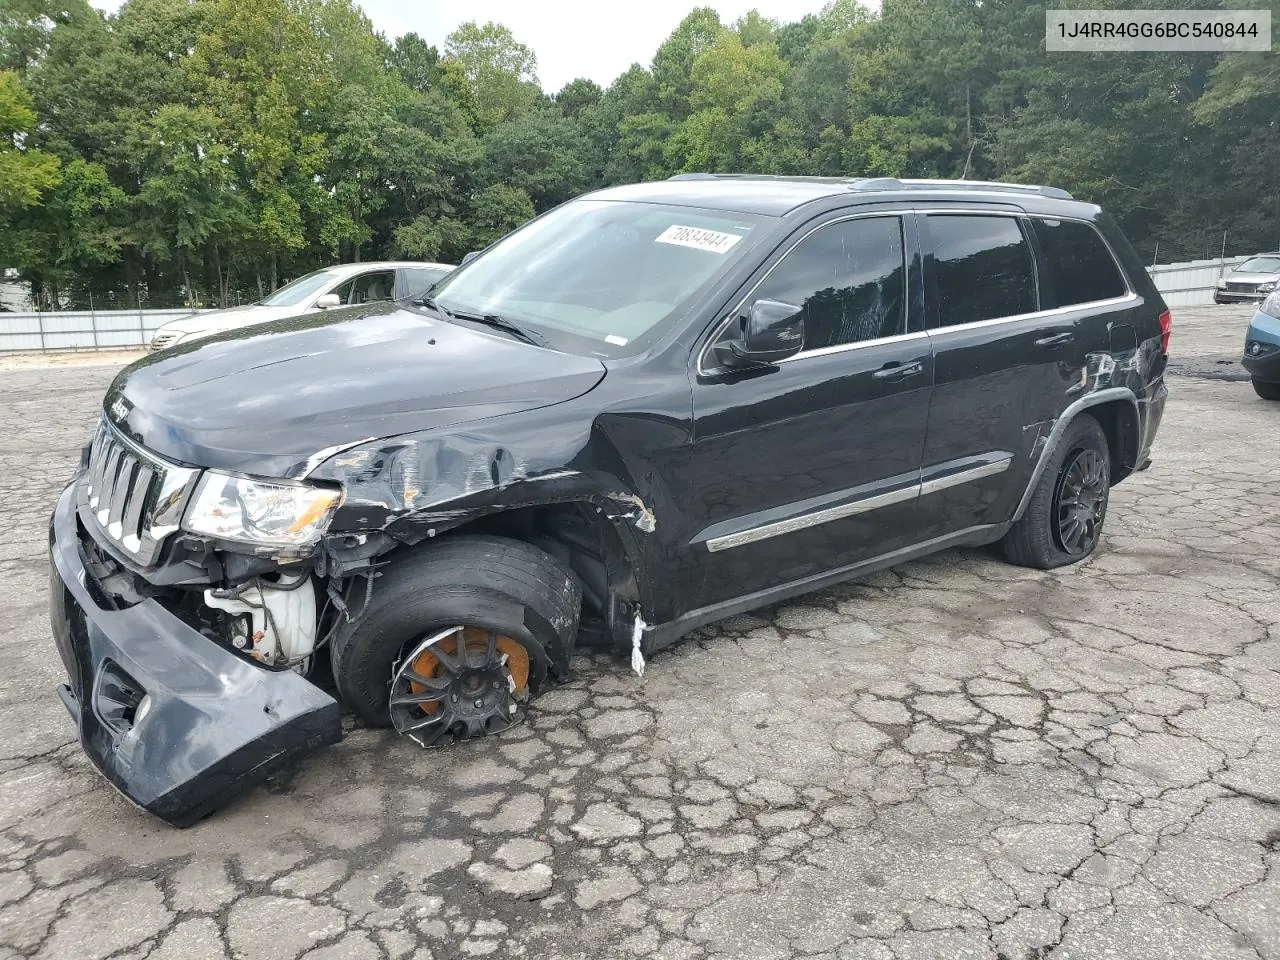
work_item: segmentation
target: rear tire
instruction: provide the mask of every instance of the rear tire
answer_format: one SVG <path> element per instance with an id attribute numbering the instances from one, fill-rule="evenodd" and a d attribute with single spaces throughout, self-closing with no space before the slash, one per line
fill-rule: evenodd
<path id="1" fill-rule="evenodd" d="M 527 543 L 494 536 L 462 536 L 431 543 L 388 567 L 374 582 L 368 609 L 336 633 L 330 645 L 335 683 L 344 701 L 369 725 L 391 726 L 389 704 L 391 681 L 402 658 L 426 636 L 459 625 L 495 632 L 518 642 L 529 653 L 528 697 L 535 696 L 549 672 L 563 673 L 575 640 L 581 609 L 581 588 L 573 574 L 556 559 Z"/>
<path id="2" fill-rule="evenodd" d="M 1262 399 L 1273 401 L 1280 401 L 1280 383 L 1263 381 L 1254 378 L 1251 382 L 1256 393 Z"/>
<path id="3" fill-rule="evenodd" d="M 1081 414 L 1072 421 L 1057 448 L 1053 451 L 1025 512 L 1001 541 L 1004 557 L 1013 564 L 1040 569 L 1051 569 L 1083 560 L 1094 552 L 1100 538 L 1109 498 L 1110 476 L 1110 457 L 1106 435 L 1098 421 L 1088 414 Z"/>

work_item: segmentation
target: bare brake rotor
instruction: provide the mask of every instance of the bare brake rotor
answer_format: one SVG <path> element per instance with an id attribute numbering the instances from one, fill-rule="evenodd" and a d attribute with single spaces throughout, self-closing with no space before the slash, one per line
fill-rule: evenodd
<path id="1" fill-rule="evenodd" d="M 426 747 L 497 733 L 521 721 L 527 699 L 530 662 L 528 650 L 515 639 L 484 628 L 456 626 L 435 633 L 417 644 L 398 666 L 391 683 L 390 714 L 396 730 Z"/>

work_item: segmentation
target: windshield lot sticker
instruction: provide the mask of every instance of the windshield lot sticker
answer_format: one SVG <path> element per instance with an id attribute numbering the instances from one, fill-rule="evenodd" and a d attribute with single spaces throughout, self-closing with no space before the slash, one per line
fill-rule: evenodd
<path id="1" fill-rule="evenodd" d="M 674 244 L 722 254 L 726 252 L 742 239 L 741 236 L 689 226 L 672 225 L 655 238 L 655 242 Z"/>
<path id="2" fill-rule="evenodd" d="M 619 346 L 624 346 L 629 342 L 628 339 L 615 335 L 608 335 L 604 338 L 606 343 Z"/>

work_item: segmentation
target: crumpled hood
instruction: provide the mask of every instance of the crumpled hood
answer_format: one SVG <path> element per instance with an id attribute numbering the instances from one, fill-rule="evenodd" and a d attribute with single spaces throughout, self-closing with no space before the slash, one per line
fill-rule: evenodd
<path id="1" fill-rule="evenodd" d="M 391 304 L 383 303 L 319 313 L 243 328 L 151 355 L 120 372 L 103 401 L 107 418 L 141 445 L 182 463 L 268 477 L 300 476 L 321 454 L 365 440 L 442 427 L 567 401 L 592 389 L 606 373 L 598 360 L 543 349 Z"/>
<path id="2" fill-rule="evenodd" d="M 1267 273 L 1236 273 L 1227 274 L 1224 279 L 1230 283 L 1235 283 L 1258 284 L 1277 281 L 1280 277 L 1280 273 L 1273 272 Z"/>

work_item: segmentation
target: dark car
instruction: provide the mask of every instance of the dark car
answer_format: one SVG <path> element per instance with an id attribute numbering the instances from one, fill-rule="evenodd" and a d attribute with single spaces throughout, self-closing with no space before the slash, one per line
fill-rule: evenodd
<path id="1" fill-rule="evenodd" d="M 1246 333 L 1242 364 L 1251 377 L 1252 384 L 1258 396 L 1267 400 L 1280 401 L 1280 291 L 1267 297 L 1259 306 Z"/>
<path id="2" fill-rule="evenodd" d="M 149 356 L 122 371 L 105 396 L 101 421 L 52 517 L 52 627 L 71 682 L 61 690 L 92 763 L 131 799 L 174 824 L 189 824 L 298 751 L 340 739 L 339 702 L 304 678 L 315 655 L 327 646 L 339 695 L 358 717 L 430 745 L 497 732 L 518 721 L 538 689 L 568 674 L 576 643 L 604 644 L 643 671 L 645 658 L 702 624 L 954 546 L 998 543 L 1013 563 L 1046 569 L 1088 558 L 1099 542 L 1111 487 L 1146 466 L 1163 409 L 1170 316 L 1133 250 L 1105 213 L 1056 189 L 985 183 L 687 175 L 593 193 L 538 217 L 450 275 L 422 300 L 344 308 L 240 330 Z"/>
<path id="3" fill-rule="evenodd" d="M 1280 253 L 1252 257 L 1235 267 L 1232 272 L 1218 281 L 1214 294 L 1214 301 L 1219 304 L 1245 302 L 1259 302 L 1280 287 Z"/>

